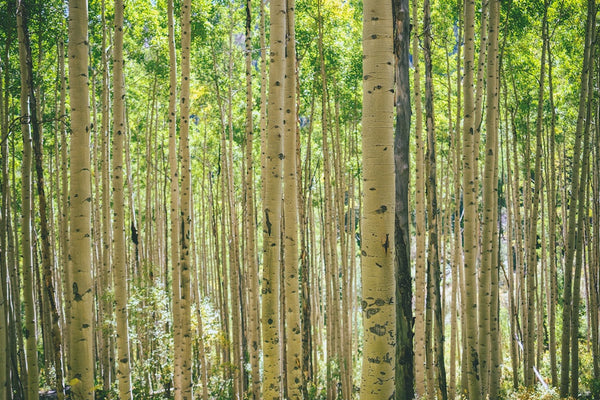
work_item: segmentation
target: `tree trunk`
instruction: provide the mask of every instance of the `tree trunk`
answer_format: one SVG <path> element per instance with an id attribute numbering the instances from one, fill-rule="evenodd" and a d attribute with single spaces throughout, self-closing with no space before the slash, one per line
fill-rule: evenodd
<path id="1" fill-rule="evenodd" d="M 109 392 L 113 379 L 110 352 L 113 336 L 112 328 L 107 322 L 112 320 L 113 311 L 109 296 L 103 294 L 108 292 L 112 285 L 111 273 L 112 263 L 111 253 L 112 249 L 112 222 L 110 202 L 111 191 L 110 178 L 110 167 L 111 160 L 110 143 L 109 90 L 109 67 L 107 57 L 108 50 L 107 37 L 107 27 L 105 13 L 105 0 L 103 0 L 101 13 L 102 29 L 102 47 L 101 65 L 102 71 L 101 94 L 101 126 L 100 130 L 101 142 L 101 188 L 102 214 L 101 218 L 102 224 L 101 242 L 102 264 L 99 269 L 98 273 L 100 277 L 99 293 L 100 303 L 98 307 L 99 318 L 101 322 L 99 350 L 100 354 L 100 371 L 102 373 L 103 387 L 104 392 Z"/>
<path id="2" fill-rule="evenodd" d="M 394 397 L 395 387 L 396 321 L 395 291 L 394 266 L 395 185 L 394 181 L 393 126 L 394 80 L 393 27 L 391 3 L 377 0 L 366 0 L 363 6 L 363 139 L 362 143 L 364 192 L 362 231 L 362 270 L 363 294 L 362 299 L 364 339 L 361 396 L 373 399 L 388 399 Z"/>
<path id="3" fill-rule="evenodd" d="M 569 382 L 574 366 L 570 365 L 571 350 L 571 341 L 577 341 L 577 337 L 572 338 L 572 319 L 578 315 L 572 315 L 573 293 L 573 265 L 576 246 L 577 208 L 578 199 L 574 195 L 568 205 L 568 214 L 566 244 L 564 263 L 563 322 L 561 349 L 561 366 L 560 393 L 561 397 L 566 397 L 569 392 Z M 572 194 L 579 193 L 580 169 L 581 163 L 580 159 L 586 109 L 586 105 L 588 98 L 588 78 L 590 74 L 593 30 L 595 23 L 596 7 L 594 1 L 588 0 L 585 43 L 581 77 L 581 87 L 579 97 L 578 115 L 575 136 L 575 142 L 573 151 Z"/>
<path id="4" fill-rule="evenodd" d="M 429 275 L 428 280 L 432 289 L 427 294 L 432 296 L 429 300 L 433 311 L 433 339 L 434 343 L 433 350 L 435 372 L 437 383 L 436 398 L 447 400 L 447 388 L 444 357 L 444 328 L 442 304 L 440 286 L 439 234 L 438 221 L 439 211 L 437 201 L 436 165 L 435 132 L 435 124 L 433 102 L 433 76 L 431 56 L 431 46 L 432 36 L 431 27 L 430 4 L 429 0 L 424 0 L 424 7 L 423 27 L 424 33 L 424 51 L 426 83 L 425 107 L 426 113 L 427 147 L 425 158 L 426 162 L 426 185 L 428 232 L 427 270 Z M 427 383 L 433 386 L 433 381 Z"/>
<path id="5" fill-rule="evenodd" d="M 558 293 L 557 282 L 557 274 L 556 247 L 557 243 L 556 232 L 556 222 L 557 218 L 556 203 L 556 163 L 555 158 L 556 112 L 554 104 L 552 74 L 552 63 L 550 43 L 546 35 L 546 43 L 548 58 L 548 76 L 549 98 L 551 113 L 551 126 L 549 131 L 547 140 L 549 157 L 546 166 L 546 170 L 549 177 L 547 180 L 549 185 L 548 194 L 548 226 L 549 233 L 548 238 L 550 287 L 549 290 L 550 296 L 548 314 L 549 348 L 551 377 L 552 387 L 558 387 L 558 381 L 556 347 L 556 309 Z"/>
<path id="6" fill-rule="evenodd" d="M 114 134 L 113 151 L 113 194 L 114 220 L 114 245 L 113 249 L 115 298 L 117 360 L 118 364 L 117 371 L 117 377 L 119 384 L 119 399 L 132 399 L 131 374 L 129 347 L 128 314 L 127 304 L 128 296 L 127 285 L 128 279 L 126 258 L 125 219 L 125 208 L 124 191 L 125 181 L 123 171 L 123 146 L 126 133 L 124 104 L 125 100 L 124 60 L 123 55 L 123 31 L 124 5 L 122 0 L 115 0 L 115 23 L 113 62 L 113 89 L 114 93 L 113 110 L 113 130 Z"/>
<path id="7" fill-rule="evenodd" d="M 573 283 L 573 293 L 571 323 L 571 386 L 570 394 L 573 398 L 579 396 L 579 310 L 581 279 L 586 240 L 585 237 L 584 225 L 589 221 L 589 212 L 587 192 L 588 186 L 590 156 L 590 134 L 592 117 L 591 112 L 594 103 L 591 96 L 594 92 L 594 64 L 592 60 L 596 59 L 596 47 L 592 46 L 589 51 L 590 62 L 591 62 L 586 91 L 588 98 L 586 106 L 586 114 L 584 122 L 583 147 L 581 166 L 581 171 L 577 204 L 577 223 L 576 232 L 577 240 L 575 252 L 575 259 Z M 593 12 L 591 27 L 595 26 L 596 7 L 591 3 L 590 8 Z M 595 33 L 592 28 L 590 34 L 590 43 L 595 43 Z M 581 91 L 585 91 L 582 87 Z"/>
<path id="8" fill-rule="evenodd" d="M 70 375 L 71 391 L 79 399 L 94 399 L 93 300 L 91 238 L 91 206 L 90 129 L 89 99 L 88 86 L 88 19 L 87 2 L 83 0 L 69 0 L 69 87 L 71 110 L 70 194 L 70 245 L 69 250 L 70 266 L 69 299 L 71 311 L 69 327 L 70 331 Z"/>
<path id="9" fill-rule="evenodd" d="M 281 355 L 279 326 L 280 258 L 281 239 L 280 234 L 280 222 L 282 214 L 281 208 L 283 152 L 283 121 L 285 62 L 285 48 L 286 14 L 285 2 L 281 0 L 275 0 L 270 3 L 271 18 L 270 45 L 269 97 L 268 106 L 268 124 L 266 140 L 264 173 L 263 224 L 263 254 L 262 307 L 263 349 L 264 364 L 263 399 L 279 399 L 281 395 L 281 385 L 280 362 Z"/>
<path id="10" fill-rule="evenodd" d="M 425 195 L 425 173 L 424 146 L 422 134 L 422 101 L 420 75 L 418 28 L 419 24 L 418 13 L 418 2 L 414 1 L 412 5 L 412 28 L 415 33 L 412 37 L 412 51 L 414 71 L 415 132 L 416 153 L 415 158 L 415 203 L 416 225 L 416 249 L 415 272 L 415 311 L 414 334 L 414 362 L 415 392 L 418 398 L 424 396 L 427 382 L 426 375 L 425 330 L 426 279 L 426 268 Z"/>
<path id="11" fill-rule="evenodd" d="M 468 305 L 466 315 L 466 330 L 467 346 L 464 350 L 467 354 L 467 379 L 462 380 L 468 384 L 468 395 L 470 400 L 480 400 L 480 389 L 479 358 L 477 331 L 477 257 L 478 235 L 477 198 L 478 191 L 477 182 L 478 169 L 477 162 L 478 149 L 475 134 L 473 91 L 474 47 L 475 4 L 473 0 L 468 0 L 465 4 L 464 14 L 465 34 L 464 73 L 463 87 L 464 109 L 463 136 L 463 179 L 464 201 L 464 249 L 465 291 L 463 301 Z"/>
<path id="12" fill-rule="evenodd" d="M 485 381 L 487 386 L 482 392 L 482 397 L 496 398 L 500 381 L 492 382 L 491 376 L 497 377 L 496 366 L 492 365 L 492 353 L 500 351 L 498 332 L 493 326 L 497 318 L 493 312 L 496 308 L 498 288 L 497 279 L 499 267 L 497 257 L 497 214 L 498 180 L 497 170 L 498 160 L 498 77 L 498 45 L 499 1 L 493 0 L 489 4 L 489 36 L 487 60 L 487 69 L 486 128 L 485 161 L 483 181 L 483 204 L 484 208 L 479 295 L 479 353 L 481 357 L 481 375 L 486 377 Z M 492 331 L 496 332 L 496 336 L 492 338 Z"/>
<path id="13" fill-rule="evenodd" d="M 179 204 L 179 171 L 177 147 L 177 60 L 176 54 L 174 10 L 173 0 L 168 0 L 168 19 L 169 66 L 169 103 L 168 107 L 169 137 L 169 170 L 170 184 L 169 189 L 170 193 L 169 214 L 170 223 L 169 227 L 170 247 L 169 251 L 171 263 L 172 279 L 172 302 L 174 353 L 173 364 L 173 383 L 177 396 L 180 391 L 181 385 L 181 342 L 182 338 L 179 324 L 174 322 L 180 320 L 179 314 L 180 310 L 180 281 L 179 252 L 180 240 L 179 235 L 180 231 L 179 216 L 180 209 Z"/>
<path id="14" fill-rule="evenodd" d="M 259 274 L 256 250 L 256 225 L 255 202 L 254 171 L 253 148 L 254 134 L 252 110 L 253 109 L 252 74 L 252 50 L 251 35 L 252 31 L 251 0 L 246 0 L 246 11 L 245 30 L 246 34 L 245 43 L 246 110 L 245 131 L 246 145 L 245 196 L 244 231 L 246 238 L 246 255 L 248 287 L 248 329 L 251 372 L 251 388 L 253 400 L 259 400 L 261 391 L 260 368 L 260 344 L 261 340 L 260 325 L 259 284 L 258 278 Z"/>
<path id="15" fill-rule="evenodd" d="M 179 149 L 181 159 L 180 222 L 181 229 L 180 240 L 180 281 L 179 328 L 182 336 L 180 353 L 182 373 L 181 382 L 181 400 L 189 400 L 193 399 L 191 345 L 191 298 L 190 271 L 192 262 L 191 245 L 191 214 L 192 210 L 191 197 L 191 166 L 189 138 L 190 91 L 191 21 L 191 0 L 184 0 L 181 12 L 181 55 L 182 59 L 181 76 L 180 114 L 180 145 Z"/>
<path id="16" fill-rule="evenodd" d="M 396 359 L 395 388 L 397 400 L 410 400 L 414 398 L 413 343 L 412 285 L 410 258 L 409 203 L 409 174 L 410 148 L 409 144 L 411 108 L 410 100 L 409 61 L 410 33 L 410 24 L 408 0 L 396 0 L 392 2 L 394 18 L 394 49 L 396 60 L 396 120 L 394 144 L 395 178 L 395 251 L 396 301 Z"/>
<path id="17" fill-rule="evenodd" d="M 301 399 L 303 383 L 301 367 L 302 350 L 298 269 L 298 196 L 296 150 L 297 121 L 296 100 L 296 61 L 295 38 L 295 0 L 287 0 L 287 32 L 285 57 L 284 108 L 284 153 L 284 214 L 285 226 L 284 236 L 285 299 L 286 314 L 285 328 L 286 346 L 287 398 L 292 399 Z"/>
<path id="18" fill-rule="evenodd" d="M 38 397 L 39 379 L 37 345 L 37 334 L 34 298 L 34 255 L 32 208 L 33 204 L 32 181 L 32 141 L 30 126 L 34 109 L 30 107 L 31 103 L 30 97 L 32 80 L 28 66 L 31 62 L 31 55 L 27 50 L 29 43 L 29 34 L 27 30 L 27 10 L 23 1 L 19 0 L 17 4 L 17 30 L 19 42 L 19 54 L 21 85 L 20 104 L 20 120 L 23 139 L 22 178 L 22 225 L 21 229 L 23 286 L 23 302 L 25 313 L 25 325 L 24 330 L 26 363 L 25 368 L 26 374 L 25 391 L 26 399 L 34 399 Z"/>

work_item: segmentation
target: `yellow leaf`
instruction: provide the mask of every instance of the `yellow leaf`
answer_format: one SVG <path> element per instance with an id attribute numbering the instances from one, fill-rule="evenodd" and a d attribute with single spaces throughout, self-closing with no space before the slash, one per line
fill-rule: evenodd
<path id="1" fill-rule="evenodd" d="M 69 385 L 71 386 L 75 386 L 81 382 L 78 378 L 73 378 L 73 379 L 69 381 Z"/>

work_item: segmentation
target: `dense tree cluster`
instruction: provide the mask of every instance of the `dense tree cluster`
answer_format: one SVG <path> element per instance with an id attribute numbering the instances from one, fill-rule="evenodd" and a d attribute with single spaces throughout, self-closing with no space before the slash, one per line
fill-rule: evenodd
<path id="1" fill-rule="evenodd" d="M 70 398 L 75 399 L 395 399 L 600 398 L 600 33 L 596 0 L 412 0 L 284 0 L 258 1 L 154 0 L 10 0 L 0 8 L 0 193 L 0 399 Z"/>

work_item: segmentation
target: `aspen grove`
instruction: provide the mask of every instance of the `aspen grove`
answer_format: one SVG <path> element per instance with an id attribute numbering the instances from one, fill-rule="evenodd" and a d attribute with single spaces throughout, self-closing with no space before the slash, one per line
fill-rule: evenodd
<path id="1" fill-rule="evenodd" d="M 191 399 L 315 400 L 600 399 L 600 24 L 595 0 L 5 0 L 0 9 L 0 400 Z"/>

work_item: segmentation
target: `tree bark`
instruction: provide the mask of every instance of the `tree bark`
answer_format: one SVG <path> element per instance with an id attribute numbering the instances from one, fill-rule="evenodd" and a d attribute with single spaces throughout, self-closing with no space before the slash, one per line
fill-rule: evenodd
<path id="1" fill-rule="evenodd" d="M 481 357 L 481 376 L 485 374 L 487 387 L 482 390 L 482 397 L 496 398 L 499 385 L 499 381 L 492 381 L 492 376 L 497 377 L 497 370 L 498 366 L 492 365 L 492 353 L 500 351 L 498 332 L 495 328 L 497 317 L 494 313 L 498 290 L 497 281 L 499 267 L 497 257 L 497 214 L 498 180 L 497 170 L 498 160 L 498 111 L 499 107 L 498 96 L 498 48 L 499 2 L 495 0 L 489 2 L 488 51 L 487 57 L 486 128 L 485 160 L 483 180 L 483 206 L 484 206 L 479 295 L 479 353 Z M 492 337 L 492 331 L 496 332 L 496 336 Z"/>
<path id="2" fill-rule="evenodd" d="M 252 31 L 251 0 L 246 0 L 245 39 L 245 66 L 246 90 L 245 151 L 246 163 L 245 178 L 245 206 L 244 221 L 246 241 L 246 255 L 248 287 L 248 329 L 251 372 L 251 391 L 253 400 L 259 400 L 261 391 L 260 368 L 260 344 L 261 340 L 260 325 L 259 284 L 258 278 L 259 274 L 256 250 L 256 225 L 255 202 L 254 171 L 253 149 L 254 135 L 253 118 L 252 114 L 253 108 L 252 75 L 252 50 L 251 35 Z"/>
<path id="3" fill-rule="evenodd" d="M 31 125 L 32 115 L 35 110 L 31 106 L 31 101 L 30 97 L 32 81 L 31 72 L 28 67 L 31 55 L 27 50 L 29 43 L 27 25 L 27 10 L 23 0 L 18 0 L 17 5 L 17 29 L 19 44 L 19 58 L 21 85 L 20 102 L 20 120 L 23 139 L 23 156 L 21 164 L 22 188 L 22 220 L 21 231 L 23 287 L 23 304 L 25 312 L 25 323 L 24 330 L 26 363 L 24 367 L 26 372 L 25 393 L 26 399 L 34 399 L 38 396 L 39 380 L 37 345 L 37 335 L 34 284 L 34 253 L 32 209 L 33 205 L 32 180 L 32 146 Z"/>
<path id="4" fill-rule="evenodd" d="M 87 2 L 83 0 L 69 0 L 69 85 L 71 117 L 70 186 L 70 245 L 69 249 L 70 265 L 69 299 L 71 311 L 69 327 L 70 331 L 70 374 L 71 391 L 79 399 L 94 399 L 93 314 L 93 300 L 91 238 L 91 193 L 90 142 L 90 122 L 88 80 L 88 17 Z"/>
<path id="5" fill-rule="evenodd" d="M 438 222 L 439 212 L 437 200 L 436 162 L 435 133 L 435 125 L 433 99 L 434 95 L 433 88 L 433 76 L 431 54 L 431 44 L 432 38 L 431 25 L 430 4 L 429 0 L 424 0 L 424 15 L 423 19 L 425 71 L 426 78 L 425 87 L 425 99 L 427 142 L 427 147 L 425 156 L 426 164 L 426 186 L 428 229 L 427 269 L 428 273 L 428 296 L 432 296 L 428 300 L 433 312 L 433 365 L 435 369 L 435 377 L 437 385 L 435 392 L 438 399 L 447 400 L 447 388 L 444 357 L 444 325 L 442 315 L 442 305 L 440 287 L 439 232 Z M 433 382 L 428 382 L 428 385 L 433 386 Z"/>
<path id="6" fill-rule="evenodd" d="M 275 0 L 270 3 L 271 26 L 270 35 L 270 60 L 268 114 L 264 169 L 263 228 L 263 255 L 262 308 L 263 348 L 264 365 L 263 398 L 269 400 L 281 398 L 281 386 L 280 361 L 281 356 L 279 323 L 280 263 L 280 249 L 281 245 L 280 224 L 282 213 L 281 199 L 282 193 L 283 138 L 284 98 L 286 13 L 285 1 Z"/>
<path id="7" fill-rule="evenodd" d="M 120 399 L 133 399 L 131 380 L 131 372 L 129 346 L 129 335 L 128 312 L 127 306 L 128 296 L 127 284 L 128 278 L 126 258 L 125 219 L 125 207 L 124 190 L 125 182 L 123 170 L 123 157 L 124 139 L 126 134 L 124 105 L 125 99 L 125 85 L 123 49 L 123 31 L 124 9 L 123 0 L 115 0 L 113 69 L 113 89 L 114 93 L 113 106 L 113 130 L 114 134 L 113 151 L 113 182 L 114 234 L 113 249 L 115 298 L 117 361 L 117 375 Z"/>
<path id="8" fill-rule="evenodd" d="M 394 140 L 395 180 L 395 258 L 396 292 L 396 357 L 395 388 L 397 400 L 412 400 L 414 396 L 414 381 L 412 293 L 412 281 L 410 259 L 409 202 L 409 175 L 410 147 L 409 143 L 410 133 L 410 121 L 411 115 L 409 69 L 410 23 L 408 0 L 396 0 L 392 2 L 394 21 L 394 37 L 396 96 L 395 102 L 396 108 L 396 120 Z"/>
<path id="9" fill-rule="evenodd" d="M 302 349 L 299 288 L 298 251 L 298 200 L 296 146 L 297 139 L 296 82 L 295 13 L 295 0 L 287 0 L 287 30 L 285 59 L 284 108 L 284 149 L 283 153 L 284 157 L 284 217 L 285 223 L 284 240 L 285 296 L 286 318 L 285 325 L 286 349 L 287 395 L 289 399 L 302 399 L 303 378 L 301 369 Z"/>
<path id="10" fill-rule="evenodd" d="M 415 393 L 418 398 L 424 396 L 427 385 L 425 343 L 425 316 L 426 294 L 426 248 L 425 203 L 425 173 L 424 146 L 422 132 L 422 101 L 420 76 L 419 45 L 418 37 L 419 33 L 418 1 L 414 1 L 412 5 L 412 30 L 415 32 L 412 37 L 412 51 L 414 71 L 413 77 L 414 81 L 415 124 L 415 143 L 416 147 L 415 164 L 415 191 L 416 239 L 415 280 L 415 311 L 414 334 L 414 361 Z"/>
<path id="11" fill-rule="evenodd" d="M 561 349 L 561 364 L 560 393 L 561 397 L 566 397 L 569 393 L 569 386 L 572 368 L 571 361 L 571 341 L 578 339 L 572 337 L 572 319 L 578 316 L 572 315 L 573 295 L 573 275 L 574 257 L 576 248 L 575 237 L 576 238 L 578 198 L 573 196 L 568 205 L 569 210 L 567 224 L 566 246 L 564 262 L 563 322 Z M 573 165 L 571 194 L 579 193 L 579 187 L 581 162 L 581 154 L 585 120 L 586 108 L 588 97 L 588 83 L 591 67 L 591 60 L 593 29 L 595 22 L 596 8 L 594 0 L 588 0 L 585 43 L 581 77 L 581 85 L 579 97 L 578 113 L 575 136 L 575 142 L 573 150 Z"/>
<path id="12" fill-rule="evenodd" d="M 180 104 L 180 145 L 179 149 L 181 158 L 180 221 L 181 228 L 180 235 L 180 282 L 179 327 L 182 336 L 180 353 L 182 373 L 180 390 L 182 400 L 189 400 L 193 399 L 191 344 L 191 291 L 190 276 L 192 263 L 191 244 L 192 217 L 191 187 L 191 166 L 189 138 L 190 91 L 191 21 L 191 0 L 184 0 L 181 12 L 181 81 Z"/>
<path id="13" fill-rule="evenodd" d="M 465 317 L 467 346 L 464 350 L 467 354 L 467 378 L 462 381 L 467 382 L 469 399 L 474 400 L 481 399 L 480 390 L 479 357 L 477 331 L 477 250 L 478 246 L 477 179 L 478 171 L 477 158 L 478 150 L 475 135 L 475 124 L 474 117 L 475 107 L 473 94 L 474 46 L 475 5 L 473 0 L 467 0 L 464 9 L 465 39 L 463 92 L 464 104 L 463 143 L 463 179 L 464 201 L 464 262 L 465 290 L 463 301 L 468 304 Z"/>
<path id="14" fill-rule="evenodd" d="M 364 339 L 361 396 L 373 399 L 387 399 L 395 397 L 396 309 L 395 299 L 394 261 L 395 247 L 394 243 L 395 197 L 393 139 L 394 98 L 393 94 L 394 80 L 393 25 L 391 3 L 378 0 L 366 0 L 363 9 L 363 132 L 362 149 L 364 169 L 362 239 L 361 247 L 363 292 L 362 300 Z"/>

